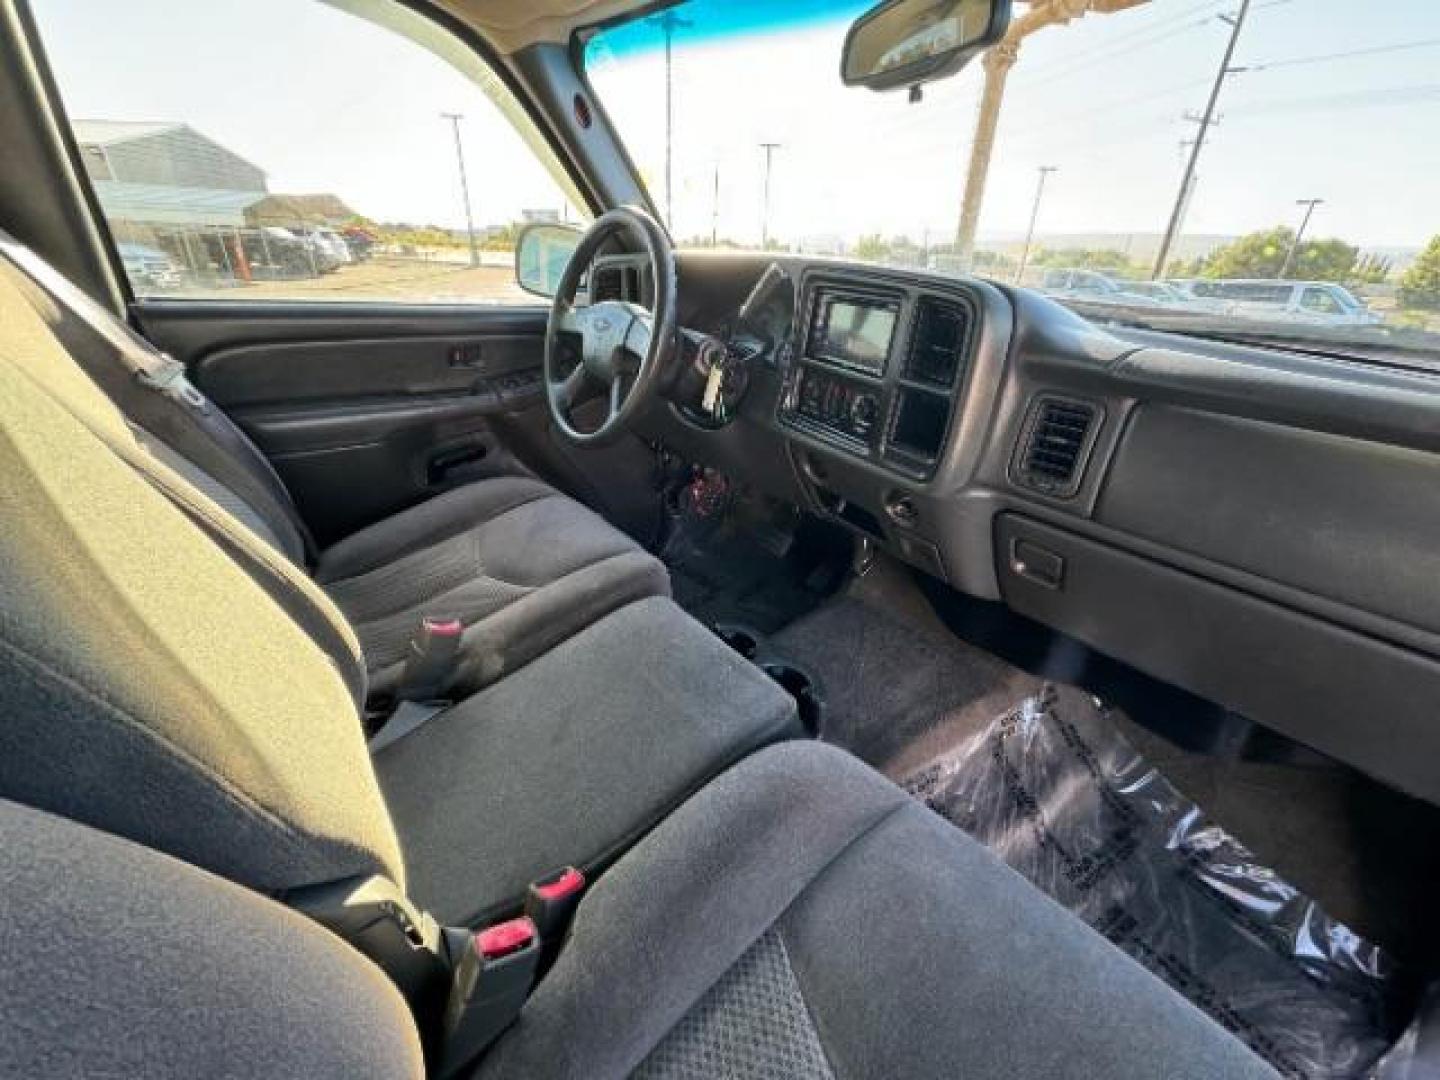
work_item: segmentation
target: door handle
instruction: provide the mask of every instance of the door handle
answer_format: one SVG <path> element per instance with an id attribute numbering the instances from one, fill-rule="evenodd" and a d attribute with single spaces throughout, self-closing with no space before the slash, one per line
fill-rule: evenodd
<path id="1" fill-rule="evenodd" d="M 474 467 L 482 463 L 488 454 L 488 447 L 482 443 L 472 443 L 442 451 L 432 456 L 427 463 L 427 481 L 431 486 L 452 481 L 460 474 L 476 471 Z"/>
<path id="2" fill-rule="evenodd" d="M 479 343 L 468 343 L 453 346 L 449 349 L 447 358 L 449 367 L 464 369 L 483 370 L 485 366 L 483 345 Z"/>

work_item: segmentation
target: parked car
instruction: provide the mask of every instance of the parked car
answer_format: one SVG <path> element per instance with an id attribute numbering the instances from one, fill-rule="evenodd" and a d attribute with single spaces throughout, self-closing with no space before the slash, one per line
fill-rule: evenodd
<path id="1" fill-rule="evenodd" d="M 345 240 L 335 230 L 327 228 L 311 228 L 300 233 L 302 240 L 314 249 L 323 265 L 322 272 L 326 272 L 355 261 Z"/>
<path id="2" fill-rule="evenodd" d="M 183 275 L 181 269 L 164 251 L 145 245 L 121 242 L 116 245 L 125 271 L 133 286 L 142 286 L 160 290 L 179 289 L 183 284 Z"/>
<path id="3" fill-rule="evenodd" d="M 1198 312 L 1210 314 L 1226 313 L 1229 305 L 1224 301 L 1195 296 L 1171 281 L 1147 281 L 1128 279 L 1115 279 L 1115 283 L 1127 294 L 1148 298 L 1167 308 L 1183 312 Z"/>
<path id="4" fill-rule="evenodd" d="M 1142 292 L 1132 291 L 1126 287 L 1129 283 L 1093 270 L 1067 268 L 1046 270 L 1039 287 L 1044 292 L 1061 299 L 1072 299 L 1090 302 L 1106 302 L 1136 306 L 1157 306 L 1161 301 Z"/>
<path id="5" fill-rule="evenodd" d="M 242 234 L 247 256 L 256 275 L 260 277 L 296 277 L 313 276 L 333 268 L 327 256 L 316 247 L 286 228 L 270 226 Z"/>
<path id="6" fill-rule="evenodd" d="M 1191 296 L 1225 302 L 1227 314 L 1237 318 L 1268 322 L 1295 323 L 1326 326 L 1372 326 L 1383 322 L 1383 317 L 1370 309 L 1347 289 L 1335 283 L 1314 281 L 1289 281 L 1273 279 L 1239 279 L 1213 280 L 1199 279 L 1185 283 Z"/>

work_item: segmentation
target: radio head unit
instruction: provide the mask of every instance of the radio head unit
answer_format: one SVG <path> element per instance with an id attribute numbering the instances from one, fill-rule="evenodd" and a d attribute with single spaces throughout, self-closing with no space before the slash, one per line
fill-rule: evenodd
<path id="1" fill-rule="evenodd" d="M 899 322 L 900 300 L 838 290 L 822 289 L 817 291 L 806 341 L 805 356 L 810 360 L 858 372 L 878 378 L 884 376 Z"/>

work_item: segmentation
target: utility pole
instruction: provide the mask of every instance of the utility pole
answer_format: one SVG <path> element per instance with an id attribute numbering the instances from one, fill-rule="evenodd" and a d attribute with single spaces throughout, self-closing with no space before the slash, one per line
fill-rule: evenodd
<path id="1" fill-rule="evenodd" d="M 776 142 L 763 142 L 759 144 L 765 153 L 764 187 L 763 192 L 762 215 L 762 250 L 768 248 L 769 236 L 769 216 L 772 160 L 773 152 L 783 145 Z"/>
<path id="2" fill-rule="evenodd" d="M 1295 234 L 1278 277 L 1282 280 L 1287 278 L 1291 270 L 1309 223 L 1316 207 L 1324 203 L 1325 199 L 1317 198 L 1296 200 L 1296 206 L 1305 206 L 1306 210 L 1298 230 Z"/>
<path id="3" fill-rule="evenodd" d="M 1058 166 L 1040 166 L 1038 170 L 1039 176 L 1034 201 L 1024 244 L 1015 279 L 1015 284 L 1021 284 L 1028 262 L 1039 212 L 1047 180 L 1050 175 L 1058 171 Z"/>
<path id="4" fill-rule="evenodd" d="M 1240 9 L 1235 16 L 1219 16 L 1231 25 L 1232 30 L 1203 114 L 1199 119 L 1199 129 L 1190 153 L 1168 225 L 1159 250 L 1152 274 L 1152 280 L 1157 280 L 1163 276 L 1173 246 L 1178 234 L 1181 220 L 1191 191 L 1193 178 L 1209 129 L 1215 121 L 1215 113 L 1221 91 L 1227 78 L 1247 69 L 1231 66 L 1241 32 L 1253 0 L 1241 0 Z"/>
<path id="5" fill-rule="evenodd" d="M 676 30 L 692 28 L 693 22 L 677 14 L 674 10 L 670 8 L 654 18 L 664 34 L 665 44 L 665 213 L 667 230 L 673 227 L 672 146 L 673 120 L 673 61 L 672 54 L 673 38 Z"/>
<path id="6" fill-rule="evenodd" d="M 720 187 L 720 167 L 718 160 L 714 163 L 713 174 L 712 197 L 712 227 L 711 246 L 714 248 L 718 246 L 719 191 Z"/>
<path id="7" fill-rule="evenodd" d="M 453 131 L 462 196 L 465 211 L 471 268 L 480 266 L 479 253 L 473 219 L 470 196 L 460 133 L 459 123 L 464 114 L 443 112 L 439 115 L 451 123 Z"/>

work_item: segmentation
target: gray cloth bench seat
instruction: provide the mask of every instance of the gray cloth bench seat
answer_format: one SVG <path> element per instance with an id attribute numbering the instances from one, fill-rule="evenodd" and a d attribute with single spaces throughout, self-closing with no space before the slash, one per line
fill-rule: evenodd
<path id="1" fill-rule="evenodd" d="M 465 628 L 454 684 L 460 693 L 491 684 L 611 611 L 640 598 L 670 594 L 666 567 L 600 516 L 540 481 L 520 476 L 501 476 L 466 484 L 368 527 L 321 552 L 314 575 L 354 627 L 365 655 L 372 697 L 391 693 L 400 677 L 409 641 L 423 615 L 460 618 Z"/>
<path id="2" fill-rule="evenodd" d="M 838 1078 L 1045 1078 L 1049 1080 L 1259 1080 L 1277 1075 L 1238 1040 L 975 842 L 851 755 L 802 740 L 767 749 L 742 761 L 689 800 L 616 865 L 586 896 L 558 962 L 476 1073 L 481 1080 L 621 1077 L 834 1080 Z"/>
<path id="3" fill-rule="evenodd" d="M 404 851 L 411 896 L 452 926 L 490 921 L 517 906 L 528 883 L 552 869 L 571 864 L 593 875 L 705 782 L 751 751 L 802 733 L 794 702 L 777 685 L 666 598 L 654 598 L 629 605 L 595 623 L 522 669 L 444 712 L 374 755 L 375 768 Z"/>

